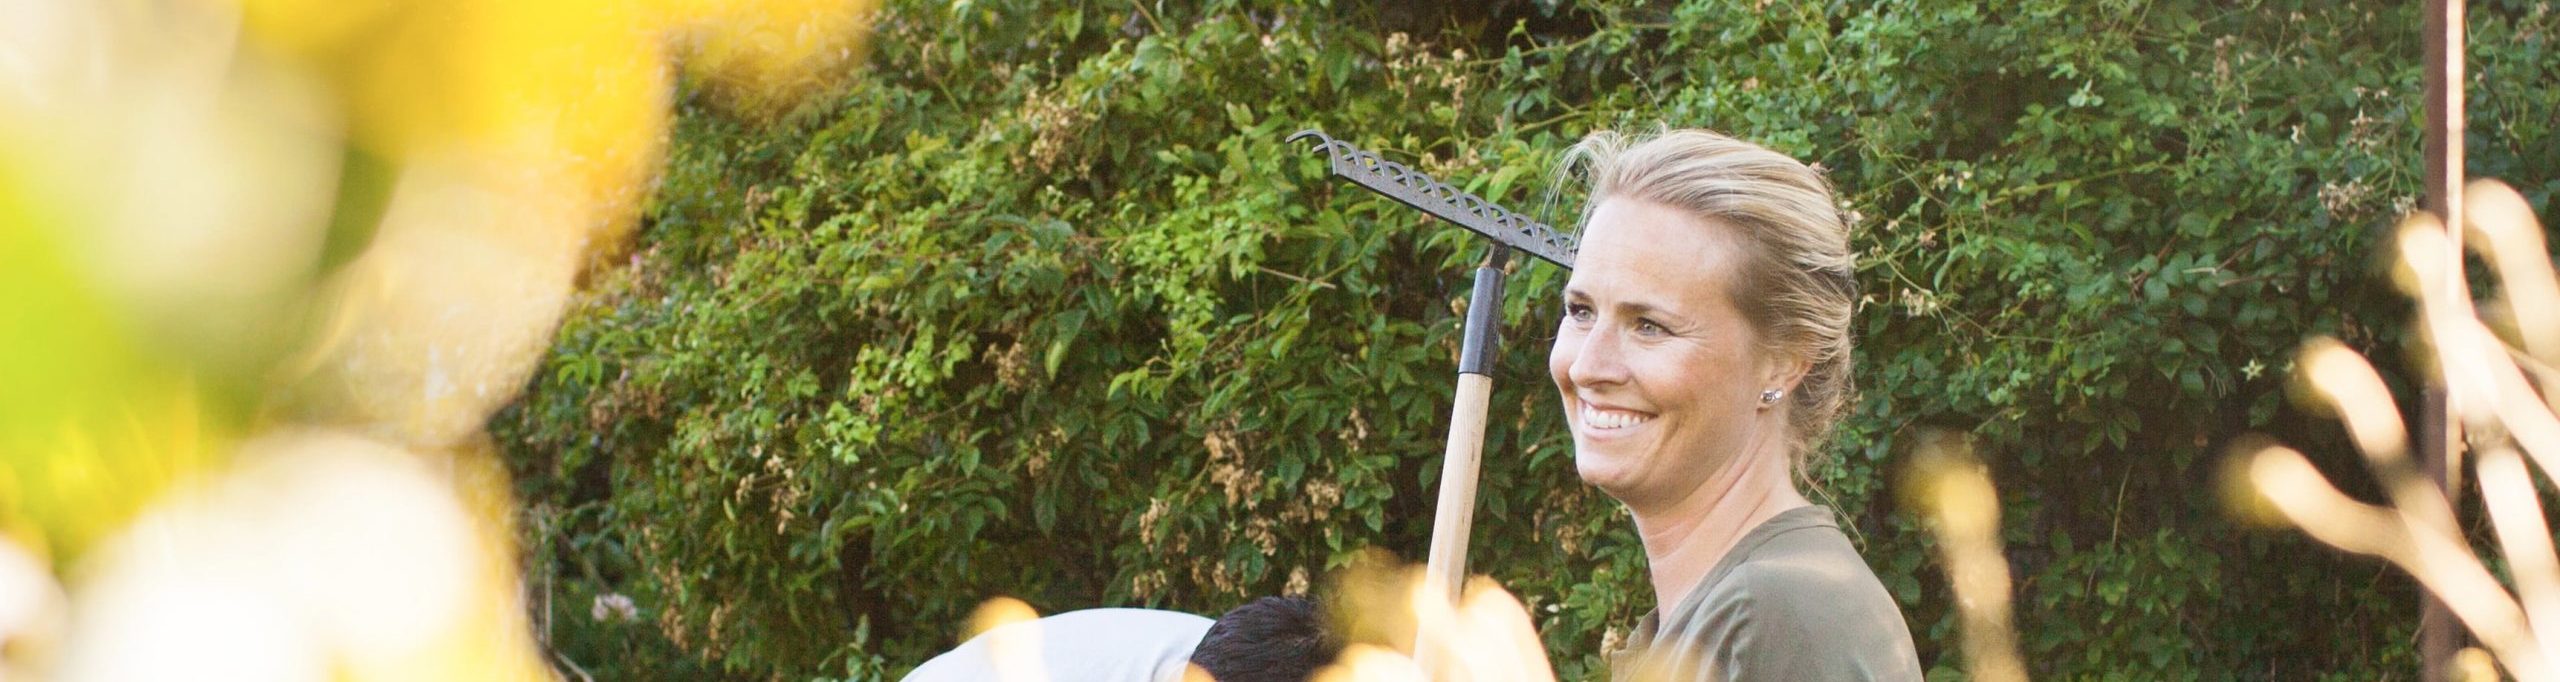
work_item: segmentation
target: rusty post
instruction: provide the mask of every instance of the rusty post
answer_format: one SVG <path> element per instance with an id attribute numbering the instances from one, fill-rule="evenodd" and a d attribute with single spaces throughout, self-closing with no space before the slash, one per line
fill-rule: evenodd
<path id="1" fill-rule="evenodd" d="M 2463 185 L 2465 0 L 2426 0 L 2424 33 L 2425 131 L 2425 209 L 2441 222 L 2453 247 L 2448 253 L 2453 262 L 2443 271 L 2450 287 L 2467 287 L 2463 264 L 2461 191 Z M 2419 449 L 2420 465 L 2449 498 L 2458 504 L 2462 475 L 2460 426 L 2450 419 L 2450 394 L 2440 379 L 2426 386 L 2422 407 Z M 2451 666 L 2464 638 L 2450 611 L 2433 594 L 2423 591 L 2420 629 L 2421 679 L 2432 682 L 2452 679 Z M 2467 296 L 2446 296 L 2446 301 L 2465 306 Z M 2468 311 L 2449 311 L 2469 316 Z"/>

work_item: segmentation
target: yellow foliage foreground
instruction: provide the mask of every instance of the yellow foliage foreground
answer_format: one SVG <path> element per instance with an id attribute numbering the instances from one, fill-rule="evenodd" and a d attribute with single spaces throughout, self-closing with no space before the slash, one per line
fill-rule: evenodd
<path id="1" fill-rule="evenodd" d="M 39 0 L 0 5 L 0 677 L 83 679 L 515 679 L 553 677 L 526 624 L 510 541 L 508 488 L 480 428 L 531 372 L 589 263 L 621 249 L 661 162 L 679 72 L 737 110 L 759 116 L 843 81 L 859 57 L 868 1 L 203 0 L 159 3 Z"/>
<path id="2" fill-rule="evenodd" d="M 2386 506 L 2353 500 L 2330 485 L 2301 453 L 2275 444 L 2243 446 L 2237 454 L 2245 482 L 2244 511 L 2289 522 L 2324 542 L 2348 551 L 2377 556 L 2407 571 L 2439 598 L 2507 672 L 2523 680 L 2560 680 L 2560 564 L 2530 468 L 2560 477 L 2560 415 L 2546 399 L 2560 363 L 2560 293 L 2539 226 L 2522 196 L 2501 183 L 2483 179 L 2466 188 L 2468 246 L 2479 252 L 2499 281 L 2499 298 L 2475 311 L 2466 278 L 2447 269 L 2459 261 L 2442 223 L 2422 214 L 2408 219 L 2397 232 L 2393 257 L 2398 283 L 2418 304 L 2429 379 L 2448 390 L 2451 415 L 2464 431 L 2479 488 L 2512 583 L 2513 593 L 2472 550 L 2456 522 L 2454 508 L 2411 458 L 2407 429 L 2382 377 L 2363 357 L 2332 339 L 2307 343 L 2296 364 L 2305 399 L 2338 415 L 2390 499 Z M 2467 677 L 2495 677 L 2476 652 L 2451 662 Z"/>

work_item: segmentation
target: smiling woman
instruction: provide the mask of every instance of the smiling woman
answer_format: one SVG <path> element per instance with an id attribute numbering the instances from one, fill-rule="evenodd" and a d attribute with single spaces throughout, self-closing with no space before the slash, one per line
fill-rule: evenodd
<path id="1" fill-rule="evenodd" d="M 1826 182 L 1808 166 L 1762 147 L 1706 131 L 1680 129 L 1637 141 L 1606 132 L 1586 138 L 1568 158 L 1588 164 L 1592 199 L 1549 366 L 1571 426 L 1580 478 L 1628 506 L 1644 543 L 1657 605 L 1612 662 L 1617 679 L 1919 679 L 1918 660 L 1899 610 L 1826 509 L 1810 504 L 1792 483 L 1848 394 L 1849 321 L 1854 299 L 1846 225 Z"/>

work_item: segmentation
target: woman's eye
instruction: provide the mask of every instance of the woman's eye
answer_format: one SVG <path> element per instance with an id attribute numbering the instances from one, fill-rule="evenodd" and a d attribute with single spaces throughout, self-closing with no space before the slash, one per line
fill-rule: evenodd
<path id="1" fill-rule="evenodd" d="M 1660 336 L 1668 333 L 1667 329 L 1650 320 L 1639 320 L 1637 324 L 1636 330 L 1639 334 L 1649 336 Z"/>
<path id="2" fill-rule="evenodd" d="M 1587 323 L 1592 321 L 1593 314 L 1591 306 L 1579 304 L 1566 304 L 1565 309 L 1566 318 L 1579 323 Z"/>

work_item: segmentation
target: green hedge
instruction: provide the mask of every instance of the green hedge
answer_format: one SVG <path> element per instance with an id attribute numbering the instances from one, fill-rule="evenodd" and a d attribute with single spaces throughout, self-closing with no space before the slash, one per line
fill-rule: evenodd
<path id="1" fill-rule="evenodd" d="M 1479 242 L 1324 175 L 1320 160 L 1282 137 L 1316 126 L 1518 207 L 1540 205 L 1560 150 L 1591 129 L 1669 124 L 1718 128 L 1822 164 L 1859 215 L 1862 393 L 1817 477 L 1905 611 L 1933 672 L 1958 670 L 1955 621 L 1928 539 L 1893 502 L 1900 441 L 1924 425 L 1971 431 L 2002 487 L 2025 653 L 2039 676 L 2157 679 L 2403 676 L 2413 669 L 2414 595 L 2397 574 L 2284 533 L 2230 522 L 2214 492 L 2220 445 L 2253 430 L 2321 449 L 2338 479 L 2364 481 L 2330 422 L 2297 413 L 2282 398 L 2291 349 L 2313 332 L 2396 357 L 2406 312 L 2371 270 L 2374 235 L 2419 193 L 2418 2 L 2344 11 L 2327 2 L 2065 1 L 1718 2 L 1479 3 L 1187 2 L 1116 4 L 892 1 L 858 86 L 772 123 L 745 125 L 688 103 L 649 223 L 628 263 L 599 271 L 529 392 L 494 427 L 519 479 L 532 584 L 549 595 L 549 637 L 564 656 L 612 677 L 893 677 L 944 646 L 978 600 L 1009 593 L 1045 610 L 1144 604 L 1206 613 L 1313 582 L 1372 546 L 1418 561 L 1427 536 L 1467 271 Z M 1538 263 L 1514 268 L 1472 560 L 1529 602 L 1561 674 L 1600 676 L 1599 648 L 1649 606 L 1641 551 L 1616 504 L 1579 484 L 1542 360 L 1561 272 Z M 2547 2 L 2472 2 L 2472 172 L 2511 178 L 2541 207 L 2560 186 L 2554 17 Z M 585 604 L 602 592 L 632 596 L 638 621 L 590 619 Z"/>

